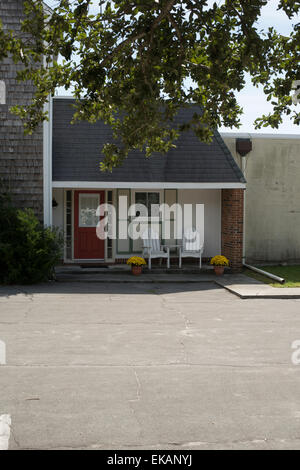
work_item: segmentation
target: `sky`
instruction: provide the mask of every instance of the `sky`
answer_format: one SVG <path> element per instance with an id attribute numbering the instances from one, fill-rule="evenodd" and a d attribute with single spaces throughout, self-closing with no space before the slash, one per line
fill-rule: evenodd
<path id="1" fill-rule="evenodd" d="M 269 127 L 255 130 L 253 123 L 256 118 L 264 114 L 268 114 L 272 110 L 272 106 L 267 101 L 261 87 L 257 88 L 253 86 L 249 78 L 248 78 L 244 89 L 236 95 L 238 100 L 239 105 L 243 108 L 244 113 L 241 117 L 241 127 L 237 129 L 233 128 L 220 128 L 219 130 L 223 132 L 247 132 L 271 133 L 276 132 L 287 134 L 300 134 L 300 128 L 292 123 L 288 117 L 284 118 L 282 123 L 277 130 Z M 283 11 L 277 12 L 278 0 L 269 0 L 267 5 L 263 8 L 261 18 L 258 25 L 262 30 L 272 26 L 281 34 L 289 34 L 294 23 L 300 22 L 300 18 L 291 20 L 290 21 Z M 97 0 L 94 0 L 93 11 L 97 12 L 99 8 Z M 62 89 L 58 89 L 58 95 L 64 95 L 71 94 Z M 45 0 L 50 7 L 58 3 L 54 0 Z M 208 5 L 213 4 L 215 0 L 208 0 Z M 222 0 L 216 3 L 222 4 Z"/>

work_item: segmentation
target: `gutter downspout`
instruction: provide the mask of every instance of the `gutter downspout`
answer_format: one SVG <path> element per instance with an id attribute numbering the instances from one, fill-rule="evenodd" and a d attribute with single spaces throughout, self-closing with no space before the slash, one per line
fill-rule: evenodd
<path id="1" fill-rule="evenodd" d="M 246 158 L 252 150 L 252 141 L 249 133 L 249 137 L 245 138 L 235 138 L 235 148 L 236 154 L 240 155 L 241 163 L 241 170 L 245 179 L 247 178 L 245 174 L 246 170 Z M 244 191 L 243 216 L 243 242 L 242 261 L 243 265 L 245 263 L 246 255 L 245 250 L 246 250 L 245 246 L 246 238 L 246 190 Z"/>
<path id="2" fill-rule="evenodd" d="M 246 193 L 247 189 L 244 190 L 243 209 L 243 246 L 242 261 L 243 265 L 245 264 L 246 254 L 246 248 L 245 244 L 246 240 Z M 241 156 L 241 161 L 242 171 L 245 178 L 246 179 L 245 173 L 246 169 L 246 156 Z"/>
<path id="3" fill-rule="evenodd" d="M 243 263 L 244 266 L 249 269 L 265 276 L 270 278 L 275 281 L 280 283 L 283 284 L 285 283 L 285 279 L 275 275 L 263 270 L 247 264 L 245 263 Z"/>

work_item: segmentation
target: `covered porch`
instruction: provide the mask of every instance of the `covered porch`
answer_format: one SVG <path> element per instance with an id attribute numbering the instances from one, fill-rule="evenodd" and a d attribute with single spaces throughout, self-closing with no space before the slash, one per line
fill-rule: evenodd
<path id="1" fill-rule="evenodd" d="M 135 255 L 142 255 L 143 249 L 141 237 L 133 240 L 129 235 L 125 238 L 120 236 L 121 230 L 135 223 L 137 231 L 142 229 L 136 213 L 130 215 L 129 208 L 132 204 L 143 204 L 149 207 L 149 220 L 151 213 L 151 207 L 166 205 L 170 207 L 178 207 L 182 212 L 183 229 L 188 226 L 196 224 L 196 205 L 202 205 L 204 212 L 203 243 L 204 241 L 203 261 L 205 266 L 211 257 L 222 253 L 230 260 L 232 269 L 239 269 L 242 262 L 243 220 L 243 198 L 244 184 L 191 184 L 187 185 L 179 184 L 175 187 L 167 187 L 163 184 L 157 185 L 130 183 L 125 187 L 121 183 L 106 187 L 99 182 L 53 182 L 53 202 L 52 225 L 63 231 L 65 239 L 63 258 L 64 264 L 82 265 L 86 266 L 101 265 L 125 264 L 128 258 Z M 178 215 L 173 211 L 160 217 L 157 227 L 162 245 L 169 246 L 172 267 L 178 267 L 178 252 L 177 248 L 183 242 L 175 236 L 175 221 Z M 99 218 L 95 217 L 96 210 L 100 203 L 106 203 L 112 205 L 115 209 L 117 220 L 114 236 L 109 236 L 101 241 L 96 235 L 95 225 Z M 120 210 L 120 200 L 127 200 L 126 213 L 126 221 Z M 189 266 L 191 270 L 194 266 L 193 259 L 186 258 L 183 266 Z M 165 226 L 168 222 L 170 229 L 170 237 L 165 237 Z M 187 210 L 191 211 L 192 221 L 186 216 Z"/>

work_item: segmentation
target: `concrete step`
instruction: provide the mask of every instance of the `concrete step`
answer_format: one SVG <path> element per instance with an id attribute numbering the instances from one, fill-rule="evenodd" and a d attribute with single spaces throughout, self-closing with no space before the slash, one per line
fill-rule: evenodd
<path id="1" fill-rule="evenodd" d="M 57 275 L 62 274 L 69 274 L 82 276 L 86 275 L 95 274 L 121 274 L 128 273 L 132 270 L 129 266 L 125 265 L 118 265 L 90 267 L 83 267 L 79 265 L 69 265 L 67 266 L 62 266 L 56 267 L 55 271 Z M 154 266 L 150 271 L 146 266 L 143 269 L 143 274 L 194 274 L 213 273 L 213 267 L 208 265 L 203 265 L 201 270 L 194 265 L 190 266 L 186 266 L 181 269 L 175 266 L 171 266 L 169 270 L 165 267 Z M 230 270 L 226 269 L 227 273 Z"/>

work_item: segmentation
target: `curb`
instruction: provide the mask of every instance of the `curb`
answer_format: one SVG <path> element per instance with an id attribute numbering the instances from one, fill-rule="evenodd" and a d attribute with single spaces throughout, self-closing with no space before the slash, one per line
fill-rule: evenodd
<path id="1" fill-rule="evenodd" d="M 289 294 L 291 293 L 283 294 L 285 293 L 274 295 L 276 294 L 269 293 L 271 294 L 245 294 L 247 295 L 242 294 L 235 290 L 229 287 L 224 285 L 218 281 L 214 281 L 215 283 L 221 287 L 222 287 L 231 293 L 244 300 L 251 299 L 300 299 L 300 295 L 298 294 Z"/>

